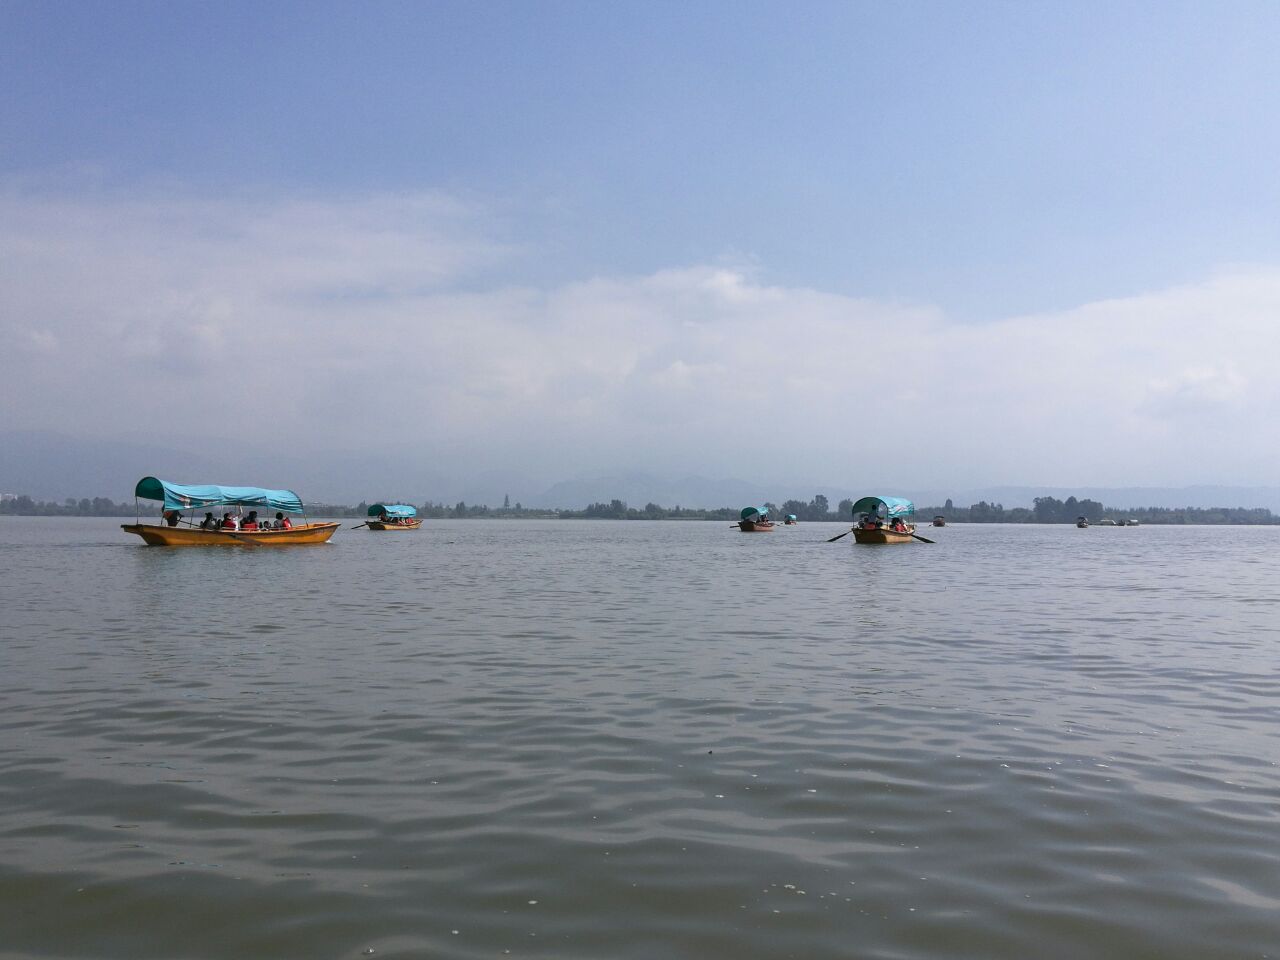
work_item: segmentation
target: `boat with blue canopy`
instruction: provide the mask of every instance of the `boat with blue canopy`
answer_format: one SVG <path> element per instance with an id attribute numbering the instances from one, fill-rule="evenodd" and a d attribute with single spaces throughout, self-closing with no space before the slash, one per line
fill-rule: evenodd
<path id="1" fill-rule="evenodd" d="M 415 530 L 421 527 L 422 521 L 417 515 L 417 509 L 411 505 L 395 503 L 375 503 L 368 508 L 367 515 L 372 519 L 365 522 L 369 530 Z"/>
<path id="2" fill-rule="evenodd" d="M 123 531 L 139 535 L 148 545 L 174 546 L 209 545 L 288 545 L 326 542 L 341 524 L 334 522 L 308 522 L 301 500 L 294 491 L 242 486 L 179 484 L 149 476 L 141 479 L 135 487 L 135 499 L 158 501 L 164 505 L 159 524 L 122 524 Z M 235 507 L 234 512 L 225 509 L 219 518 L 211 508 Z M 205 518 L 197 523 L 194 513 L 203 509 Z M 290 515 L 301 515 L 302 521 L 296 524 Z"/>
<path id="3" fill-rule="evenodd" d="M 744 532 L 768 532 L 773 530 L 775 525 L 773 521 L 769 519 L 766 509 L 753 506 L 742 508 L 737 528 Z"/>
<path id="4" fill-rule="evenodd" d="M 861 544 L 909 543 L 915 539 L 915 506 L 911 501 L 903 498 L 887 496 L 869 496 L 858 499 L 851 507 L 854 523 L 853 530 L 855 542 Z"/>

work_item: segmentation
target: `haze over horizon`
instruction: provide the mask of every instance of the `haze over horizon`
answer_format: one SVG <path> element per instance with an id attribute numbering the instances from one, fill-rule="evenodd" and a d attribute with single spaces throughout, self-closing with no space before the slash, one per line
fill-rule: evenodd
<path id="1" fill-rule="evenodd" d="M 766 4 L 521 4 L 33 5 L 0 1 L 0 343 L 3 431 L 188 452 L 254 474 L 180 479 L 371 490 L 518 476 L 544 488 L 572 478 L 632 475 L 733 478 L 807 497 L 821 487 L 932 490 L 1044 485 L 1056 488 L 1276 487 L 1280 389 L 1271 368 L 1280 348 L 1280 183 L 1275 176 L 1280 69 L 1269 47 L 1280 28 L 1280 8 L 1266 3 L 1044 6 L 814 3 L 789 12 Z"/>

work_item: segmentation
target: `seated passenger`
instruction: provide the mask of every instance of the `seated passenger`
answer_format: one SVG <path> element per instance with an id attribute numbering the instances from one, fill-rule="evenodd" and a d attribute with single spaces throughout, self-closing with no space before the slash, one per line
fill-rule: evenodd
<path id="1" fill-rule="evenodd" d="M 225 512 L 221 524 L 221 528 L 233 530 L 237 529 L 237 522 L 229 512 Z"/>
<path id="2" fill-rule="evenodd" d="M 183 514 L 175 510 L 166 510 L 163 514 L 164 519 L 169 527 L 176 527 Z"/>
<path id="3" fill-rule="evenodd" d="M 276 529 L 280 529 L 284 530 L 291 529 L 291 521 L 281 512 L 277 512 L 275 525 Z"/>
<path id="4" fill-rule="evenodd" d="M 219 522 L 211 512 L 206 512 L 206 515 L 199 525 L 201 530 L 213 530 L 219 528 Z"/>
<path id="5" fill-rule="evenodd" d="M 241 528 L 246 531 L 258 529 L 257 512 L 255 511 L 250 511 Z"/>

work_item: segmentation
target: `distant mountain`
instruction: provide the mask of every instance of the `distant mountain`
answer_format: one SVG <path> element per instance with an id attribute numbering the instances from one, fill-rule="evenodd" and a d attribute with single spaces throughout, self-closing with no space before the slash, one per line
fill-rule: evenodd
<path id="1" fill-rule="evenodd" d="M 174 478 L 207 478 L 215 476 L 215 459 L 210 456 L 173 448 L 159 443 L 154 445 L 72 438 L 52 433 L 15 431 L 0 433 L 0 493 L 27 494 L 38 500 L 60 501 L 68 497 L 107 497 L 118 502 L 131 500 L 137 480 L 147 473 Z"/>
<path id="2" fill-rule="evenodd" d="M 549 487 L 526 505 L 553 508 L 580 509 L 592 503 L 619 499 L 634 507 L 640 508 L 651 502 L 665 507 L 714 508 L 728 506 L 758 505 L 767 501 L 780 504 L 787 499 L 811 500 L 817 492 L 827 496 L 833 506 L 841 499 L 853 495 L 850 491 L 816 485 L 794 484 L 765 485 L 736 479 L 713 479 L 692 475 L 676 479 L 655 477 L 644 472 L 564 481 Z"/>
<path id="3" fill-rule="evenodd" d="M 1002 486 L 941 489 L 851 490 L 803 481 L 767 485 L 733 478 L 713 479 L 701 476 L 665 477 L 639 472 L 561 481 L 540 491 L 541 484 L 513 471 L 492 471 L 464 476 L 421 467 L 424 457 L 410 449 L 334 449 L 321 455 L 297 450 L 285 440 L 255 442 L 194 436 L 188 449 L 185 434 L 175 430 L 175 441 L 137 442 L 99 440 L 32 431 L 0 431 L 0 493 L 25 494 L 41 500 L 105 496 L 117 501 L 128 501 L 139 477 L 150 474 L 177 481 L 244 484 L 295 489 L 306 502 L 350 504 L 382 498 L 500 506 L 505 496 L 527 507 L 582 509 L 592 503 L 620 499 L 639 509 L 651 501 L 664 507 L 717 508 L 782 502 L 793 498 L 809 502 L 817 492 L 827 497 L 833 509 L 840 500 L 877 492 L 905 496 L 922 506 L 942 506 L 948 498 L 965 507 L 982 500 L 1014 507 L 1030 507 L 1037 496 L 1090 498 L 1117 509 L 1140 507 L 1266 507 L 1280 514 L 1280 487 L 1201 486 L 1104 488 L 1100 487 Z"/>
<path id="4" fill-rule="evenodd" d="M 1113 508 L 1160 507 L 1170 508 L 1191 507 L 1264 507 L 1280 513 L 1280 487 L 1243 487 L 1202 485 L 1183 487 L 1049 487 L 1007 486 L 947 491 L 916 491 L 905 493 L 919 505 L 935 506 L 944 504 L 949 497 L 957 506 L 968 506 L 983 500 L 992 503 L 1000 503 L 1007 508 L 1032 506 L 1036 497 L 1050 496 L 1062 500 L 1074 495 L 1078 499 L 1093 499 Z"/>

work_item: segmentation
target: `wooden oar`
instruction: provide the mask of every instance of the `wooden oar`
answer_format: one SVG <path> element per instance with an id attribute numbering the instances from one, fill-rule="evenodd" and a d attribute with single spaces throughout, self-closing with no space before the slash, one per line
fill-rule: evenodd
<path id="1" fill-rule="evenodd" d="M 834 542 L 848 535 L 854 531 L 850 530 L 831 538 L 826 541 L 828 543 Z"/>
<path id="2" fill-rule="evenodd" d="M 914 533 L 909 533 L 913 538 L 926 543 L 931 544 L 935 544 L 935 541 L 933 541 L 924 537 Z"/>
<path id="3" fill-rule="evenodd" d="M 349 528 L 350 529 L 357 529 L 364 526 L 368 526 L 368 520 L 362 523 Z"/>

